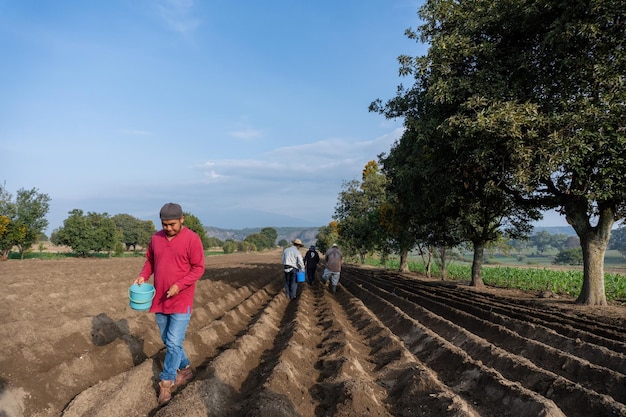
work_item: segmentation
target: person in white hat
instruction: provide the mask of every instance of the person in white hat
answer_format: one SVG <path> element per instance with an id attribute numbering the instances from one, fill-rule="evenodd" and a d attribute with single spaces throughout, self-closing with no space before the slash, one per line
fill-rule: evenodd
<path id="1" fill-rule="evenodd" d="M 325 261 L 326 265 L 322 276 L 322 280 L 324 287 L 329 280 L 330 282 L 330 291 L 335 294 L 340 277 L 341 270 L 343 261 L 343 255 L 335 242 L 325 255 Z"/>
<path id="2" fill-rule="evenodd" d="M 290 299 L 295 299 L 297 290 L 297 272 L 304 270 L 305 265 L 303 259 L 300 249 L 304 246 L 300 239 L 296 239 L 291 242 L 292 246 L 286 248 L 283 252 L 282 259 L 285 276 L 285 286 L 286 296 Z"/>

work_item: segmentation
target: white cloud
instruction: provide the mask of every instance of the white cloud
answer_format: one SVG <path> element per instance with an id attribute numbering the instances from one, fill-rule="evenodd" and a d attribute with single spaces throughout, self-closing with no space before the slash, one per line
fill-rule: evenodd
<path id="1" fill-rule="evenodd" d="M 251 129 L 243 129 L 245 130 L 232 131 L 228 133 L 229 135 L 238 139 L 250 140 L 259 138 L 263 136 L 263 132 L 259 130 Z"/>
<path id="2" fill-rule="evenodd" d="M 224 177 L 221 175 L 217 173 L 213 170 L 208 170 L 210 171 L 205 171 L 205 175 L 208 179 L 213 180 L 217 180 Z"/>
<path id="3" fill-rule="evenodd" d="M 379 153 L 388 151 L 395 140 L 400 137 L 402 129 L 398 129 L 374 140 L 354 141 L 340 138 L 328 139 L 313 143 L 278 148 L 262 154 L 257 158 L 212 160 L 195 166 L 183 182 L 174 181 L 158 172 L 153 173 L 151 180 L 131 181 L 106 188 L 98 187 L 96 196 L 80 191 L 80 197 L 55 197 L 51 209 L 51 230 L 59 226 L 69 210 L 77 207 L 87 211 L 101 212 L 106 211 L 110 214 L 127 213 L 142 218 L 150 218 L 147 213 L 158 213 L 159 206 L 168 201 L 176 201 L 181 203 L 185 209 L 199 217 L 205 226 L 232 228 L 267 226 L 301 226 L 324 225 L 331 221 L 338 196 L 344 181 L 359 179 L 363 168 L 368 161 L 376 159 Z"/>
<path id="4" fill-rule="evenodd" d="M 256 159 L 229 159 L 209 161 L 199 167 L 210 178 L 227 178 L 231 181 L 245 180 L 249 181 L 270 180 L 283 181 L 287 178 L 302 181 L 304 176 L 316 181 L 334 179 L 349 180 L 359 176 L 362 169 L 368 161 L 377 159 L 378 154 L 388 151 L 395 140 L 400 137 L 403 129 L 399 128 L 388 134 L 372 140 L 356 142 L 347 139 L 339 138 L 328 139 L 313 143 L 283 147 L 264 153 Z"/>
<path id="5" fill-rule="evenodd" d="M 219 202 L 220 209 L 233 213 L 243 210 L 256 210 L 279 217 L 309 219 L 320 224 L 326 224 L 331 218 L 343 182 L 359 178 L 363 168 L 368 161 L 377 159 L 378 154 L 388 151 L 395 140 L 400 137 L 403 129 L 397 129 L 390 133 L 373 140 L 355 142 L 347 139 L 337 138 L 306 144 L 278 148 L 265 153 L 254 159 L 234 159 L 212 160 L 197 167 L 203 174 L 203 185 L 197 185 L 196 195 L 201 195 L 209 201 Z"/>

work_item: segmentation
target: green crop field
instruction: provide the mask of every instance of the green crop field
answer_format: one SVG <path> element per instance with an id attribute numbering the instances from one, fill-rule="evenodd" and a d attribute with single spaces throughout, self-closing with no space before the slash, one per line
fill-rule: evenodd
<path id="1" fill-rule="evenodd" d="M 557 269 L 552 261 L 553 255 L 546 254 L 542 256 L 530 256 L 522 258 L 504 255 L 488 257 L 483 265 L 482 274 L 483 281 L 486 285 L 537 292 L 549 289 L 555 293 L 577 297 L 581 290 L 583 273 L 581 266 L 561 266 Z M 626 259 L 616 251 L 608 251 L 605 260 L 605 290 L 607 298 L 610 302 L 626 302 Z M 461 257 L 448 266 L 447 279 L 453 281 L 471 281 L 471 260 L 465 257 Z M 411 272 L 426 273 L 424 264 L 419 258 L 411 257 L 409 261 L 409 268 Z M 399 261 L 396 257 L 386 262 L 386 268 L 395 269 L 399 268 Z M 435 277 L 441 276 L 440 268 L 433 264 L 431 268 L 431 275 Z M 378 258 L 367 259 L 367 263 L 376 266 L 382 266 Z"/>

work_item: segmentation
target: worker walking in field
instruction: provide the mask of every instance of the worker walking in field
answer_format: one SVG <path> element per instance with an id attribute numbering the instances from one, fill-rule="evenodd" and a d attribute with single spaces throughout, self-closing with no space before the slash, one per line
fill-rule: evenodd
<path id="1" fill-rule="evenodd" d="M 153 235 L 148 246 L 144 266 L 134 283 L 140 285 L 154 275 L 154 285 L 156 292 L 150 310 L 155 316 L 162 340 L 166 348 L 166 352 L 162 371 L 160 375 L 158 403 L 162 405 L 170 401 L 172 389 L 176 386 L 184 385 L 192 379 L 192 372 L 190 364 L 183 347 L 183 342 L 191 315 L 196 282 L 203 275 L 205 268 L 204 250 L 200 237 L 190 229 L 183 226 L 184 218 L 181 206 L 174 203 L 168 203 L 163 206 L 160 212 L 162 230 Z"/>
<path id="2" fill-rule="evenodd" d="M 320 260 L 319 254 L 316 250 L 315 246 L 311 245 L 309 249 L 306 253 L 304 257 L 304 262 L 306 270 L 306 276 L 308 284 L 312 286 L 315 281 L 315 275 L 317 266 Z"/>
<path id="3" fill-rule="evenodd" d="M 325 261 L 326 265 L 322 276 L 322 280 L 324 287 L 330 280 L 330 291 L 335 294 L 340 278 L 340 274 L 342 266 L 343 260 L 343 256 L 336 242 L 325 254 Z"/>
<path id="4" fill-rule="evenodd" d="M 286 296 L 290 299 L 295 299 L 298 285 L 297 280 L 297 272 L 304 270 L 304 263 L 300 249 L 304 246 L 300 239 L 296 239 L 291 242 L 292 246 L 288 247 L 283 251 L 282 260 L 285 279 L 285 286 Z"/>

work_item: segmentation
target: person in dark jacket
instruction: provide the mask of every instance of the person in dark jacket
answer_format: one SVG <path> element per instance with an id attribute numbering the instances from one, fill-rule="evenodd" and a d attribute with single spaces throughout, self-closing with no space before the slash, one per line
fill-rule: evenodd
<path id="1" fill-rule="evenodd" d="M 306 275 L 307 281 L 311 286 L 315 281 L 315 275 L 318 262 L 319 264 L 320 258 L 319 254 L 316 250 L 315 246 L 311 245 L 309 249 L 306 253 L 304 258 L 304 262 L 306 270 Z"/>

